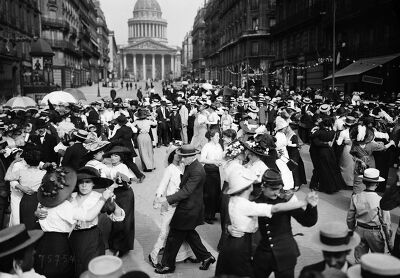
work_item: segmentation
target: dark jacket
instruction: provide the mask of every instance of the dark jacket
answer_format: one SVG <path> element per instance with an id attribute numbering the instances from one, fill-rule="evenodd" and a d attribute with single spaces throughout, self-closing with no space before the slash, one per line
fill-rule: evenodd
<path id="1" fill-rule="evenodd" d="M 38 148 L 41 154 L 39 159 L 43 162 L 58 162 L 58 156 L 56 152 L 55 153 L 54 148 L 57 144 L 57 138 L 54 136 L 47 133 L 46 134 L 42 143 L 39 136 L 38 135 L 30 136 L 30 141 L 35 144 Z"/>
<path id="2" fill-rule="evenodd" d="M 78 142 L 71 146 L 66 149 L 61 165 L 70 167 L 75 170 L 77 170 L 82 167 L 84 166 L 85 160 L 84 162 L 84 157 L 87 152 L 87 150 L 83 145 L 82 143 Z"/>
<path id="3" fill-rule="evenodd" d="M 160 106 L 156 111 L 157 114 L 156 119 L 158 123 L 165 123 L 170 117 L 170 113 L 167 107 L 165 107 L 165 117 L 164 117 Z"/>
<path id="4" fill-rule="evenodd" d="M 135 157 L 136 155 L 136 151 L 135 153 L 134 148 L 132 142 L 133 136 L 133 132 L 131 128 L 125 125 L 123 125 L 117 130 L 115 134 L 110 140 L 111 143 L 116 143 L 116 144 L 124 146 L 130 149 L 134 154 Z"/>
<path id="5" fill-rule="evenodd" d="M 292 216 L 300 224 L 306 227 L 310 227 L 316 224 L 318 219 L 317 207 L 313 207 L 308 204 L 306 210 L 300 209 L 273 214 L 271 218 L 263 217 L 258 218 L 260 233 L 262 237 L 257 248 L 257 252 L 272 252 L 276 261 L 277 269 L 280 271 L 294 268 L 297 262 L 297 258 L 300 254 L 298 246 L 293 236 L 291 222 Z M 285 202 L 285 200 L 279 198 L 275 200 L 268 199 L 263 195 L 257 199 L 257 203 L 262 203 L 275 204 Z"/>
<path id="6" fill-rule="evenodd" d="M 202 164 L 197 159 L 187 166 L 186 167 L 181 182 L 179 191 L 172 195 L 167 196 L 167 200 L 170 205 L 178 203 L 175 212 L 170 223 L 170 227 L 180 230 L 194 230 L 199 225 L 203 224 L 204 211 L 203 198 L 203 190 L 206 177 L 206 174 Z"/>
<path id="7" fill-rule="evenodd" d="M 87 119 L 88 124 L 92 124 L 97 126 L 98 125 L 100 124 L 100 116 L 98 112 L 93 108 L 92 108 L 89 113 Z"/>

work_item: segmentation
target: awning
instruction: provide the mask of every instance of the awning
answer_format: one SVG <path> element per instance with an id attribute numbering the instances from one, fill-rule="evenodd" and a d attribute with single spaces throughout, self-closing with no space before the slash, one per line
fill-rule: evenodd
<path id="1" fill-rule="evenodd" d="M 384 64 L 400 56 L 400 53 L 399 53 L 391 55 L 369 58 L 361 59 L 340 70 L 335 73 L 335 78 L 355 76 L 357 76 L 375 68 Z M 332 75 L 328 76 L 322 80 L 328 80 L 332 79 Z"/>

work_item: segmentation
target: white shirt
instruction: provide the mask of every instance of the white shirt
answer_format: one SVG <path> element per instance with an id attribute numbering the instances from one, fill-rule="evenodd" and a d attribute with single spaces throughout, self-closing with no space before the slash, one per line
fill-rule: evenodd
<path id="1" fill-rule="evenodd" d="M 208 117 L 209 124 L 218 124 L 219 119 L 220 119 L 218 115 L 215 111 L 212 111 Z"/>
<path id="2" fill-rule="evenodd" d="M 201 151 L 201 160 L 203 161 L 207 159 L 208 160 L 222 160 L 223 156 L 223 150 L 220 144 L 215 144 L 211 142 L 209 142 L 205 144 Z"/>
<path id="3" fill-rule="evenodd" d="M 58 206 L 51 208 L 41 208 L 48 212 L 48 216 L 44 219 L 40 219 L 39 222 L 41 229 L 45 232 L 54 232 L 67 233 L 71 233 L 74 227 L 76 221 L 75 218 L 76 216 L 80 215 L 83 217 L 80 219 L 84 220 L 84 216 L 86 215 L 85 211 L 80 210 L 78 207 L 73 206 L 71 202 L 66 200 Z"/>
<path id="4" fill-rule="evenodd" d="M 135 179 L 136 176 L 134 174 L 125 164 L 121 163 L 117 164 L 119 165 L 108 165 L 110 171 L 109 172 L 110 177 L 109 175 L 107 178 L 114 180 L 116 179 L 118 175 L 116 174 L 120 173 L 125 175 L 129 178 L 131 179 Z"/>
<path id="5" fill-rule="evenodd" d="M 17 274 L 12 274 L 0 272 L 0 278 L 47 278 L 44 276 L 36 273 L 34 269 L 30 269 L 32 270 L 24 272 L 23 271 L 22 276 L 21 276 Z"/>
<path id="6" fill-rule="evenodd" d="M 271 217 L 272 215 L 271 211 L 272 205 L 268 204 L 252 202 L 242 197 L 238 196 L 234 196 L 230 198 L 229 205 L 229 214 L 231 221 L 232 226 L 237 230 L 241 232 L 249 233 L 253 233 L 257 231 L 258 227 L 258 222 L 257 217 Z"/>
<path id="7" fill-rule="evenodd" d="M 97 160 L 94 159 L 87 162 L 85 166 L 93 167 L 99 171 L 101 177 L 106 178 L 110 176 L 111 176 L 110 171 L 110 167 L 109 167 L 103 163 Z"/>
<path id="8" fill-rule="evenodd" d="M 337 145 L 341 146 L 344 141 L 345 144 L 350 141 L 349 129 L 347 128 L 341 131 L 337 140 Z"/>
<path id="9" fill-rule="evenodd" d="M 257 183 L 261 183 L 264 172 L 269 168 L 267 166 L 263 161 L 259 160 L 258 160 L 253 163 L 250 162 L 245 165 L 245 167 L 251 170 L 257 177 Z"/>
<path id="10" fill-rule="evenodd" d="M 183 104 L 179 111 L 179 113 L 181 117 L 182 126 L 183 125 L 188 125 L 188 110 L 186 106 L 184 105 Z"/>
<path id="11" fill-rule="evenodd" d="M 179 187 L 181 180 L 181 176 L 183 173 L 183 169 L 171 163 L 165 170 L 163 174 L 163 176 L 158 187 L 156 191 L 156 195 L 159 196 L 166 196 L 171 195 L 179 191 Z"/>

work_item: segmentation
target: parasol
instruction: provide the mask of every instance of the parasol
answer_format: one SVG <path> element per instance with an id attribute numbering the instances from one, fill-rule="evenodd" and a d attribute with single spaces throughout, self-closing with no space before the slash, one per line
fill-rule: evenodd
<path id="1" fill-rule="evenodd" d="M 16 111 L 20 110 L 25 111 L 31 109 L 37 109 L 37 105 L 35 101 L 32 98 L 23 96 L 16 96 L 18 97 L 14 97 L 7 101 L 4 107 Z"/>
<path id="2" fill-rule="evenodd" d="M 206 90 L 210 90 L 214 88 L 213 87 L 210 83 L 203 83 L 201 86 L 202 88 Z"/>
<path id="3" fill-rule="evenodd" d="M 74 88 L 68 88 L 64 90 L 66 92 L 71 94 L 77 101 L 82 100 L 87 100 L 84 94 L 81 90 Z"/>
<path id="4" fill-rule="evenodd" d="M 67 92 L 61 91 L 55 91 L 46 95 L 41 101 L 42 104 L 47 104 L 49 100 L 52 104 L 58 105 L 64 103 L 77 103 L 77 101 L 73 95 Z"/>

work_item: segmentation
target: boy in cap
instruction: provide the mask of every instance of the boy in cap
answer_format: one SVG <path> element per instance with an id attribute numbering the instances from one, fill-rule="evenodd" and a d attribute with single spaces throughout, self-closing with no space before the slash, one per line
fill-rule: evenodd
<path id="1" fill-rule="evenodd" d="M 359 193 L 352 195 L 351 200 L 350 208 L 347 215 L 347 222 L 348 228 L 358 233 L 361 239 L 360 244 L 355 249 L 354 255 L 357 263 L 359 263 L 361 256 L 369 252 L 370 250 L 375 253 L 384 253 L 385 249 L 385 241 L 381 231 L 382 227 L 380 217 L 383 219 L 383 223 L 388 227 L 391 227 L 390 213 L 387 211 L 382 211 L 380 208 L 380 202 L 381 198 L 375 191 L 378 185 L 378 183 L 384 181 L 385 179 L 379 176 L 380 174 L 379 170 L 373 168 L 364 169 L 363 179 L 366 189 Z"/>

